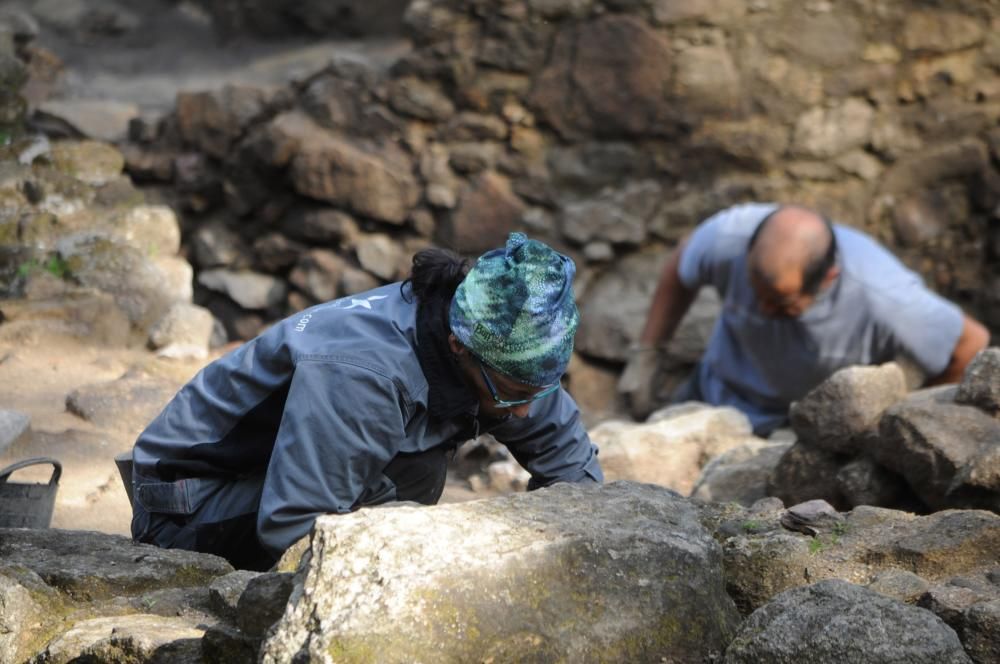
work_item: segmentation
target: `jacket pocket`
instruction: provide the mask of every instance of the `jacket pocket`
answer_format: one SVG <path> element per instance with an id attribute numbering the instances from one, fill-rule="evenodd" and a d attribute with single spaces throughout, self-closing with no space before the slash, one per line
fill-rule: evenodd
<path id="1" fill-rule="evenodd" d="M 189 478 L 172 482 L 149 481 L 141 477 L 135 484 L 136 499 L 147 512 L 164 514 L 185 515 L 191 515 L 197 510 L 207 497 L 216 491 L 226 481 L 215 479 Z"/>

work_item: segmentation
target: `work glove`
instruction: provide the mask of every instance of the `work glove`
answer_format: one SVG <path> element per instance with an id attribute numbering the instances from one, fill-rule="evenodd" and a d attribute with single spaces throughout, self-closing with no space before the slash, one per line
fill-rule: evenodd
<path id="1" fill-rule="evenodd" d="M 623 397 L 633 417 L 643 421 L 653 410 L 663 405 L 660 395 L 661 389 L 660 381 L 666 362 L 666 352 L 658 347 L 636 347 L 630 350 L 630 358 L 619 379 L 617 390 Z"/>

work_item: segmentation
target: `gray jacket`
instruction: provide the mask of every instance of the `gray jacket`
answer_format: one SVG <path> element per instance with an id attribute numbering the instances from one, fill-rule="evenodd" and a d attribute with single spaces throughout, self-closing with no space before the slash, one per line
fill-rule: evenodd
<path id="1" fill-rule="evenodd" d="M 260 542 L 275 555 L 309 531 L 318 514 L 350 512 L 356 505 L 394 499 L 394 484 L 381 472 L 396 454 L 420 452 L 442 445 L 454 447 L 492 427 L 490 431 L 532 475 L 529 489 L 560 482 L 603 481 L 596 450 L 582 426 L 577 405 L 563 389 L 532 404 L 529 417 L 480 422 L 476 398 L 447 367 L 440 368 L 424 331 L 418 344 L 418 305 L 398 283 L 310 308 L 283 321 L 202 370 L 176 396 L 139 437 L 134 448 L 135 474 L 163 482 L 184 481 L 184 502 L 177 512 L 197 512 L 199 502 L 222 481 L 266 473 L 257 521 Z"/>

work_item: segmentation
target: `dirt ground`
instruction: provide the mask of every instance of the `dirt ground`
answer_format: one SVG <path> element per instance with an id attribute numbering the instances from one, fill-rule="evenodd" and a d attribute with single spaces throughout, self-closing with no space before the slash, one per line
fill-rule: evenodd
<path id="1" fill-rule="evenodd" d="M 35 43 L 55 53 L 63 63 L 62 77 L 48 92 L 50 100 L 96 100 L 135 105 L 141 113 L 161 113 L 172 109 L 178 91 L 216 89 L 228 84 L 284 85 L 319 70 L 336 55 L 360 58 L 379 65 L 393 61 L 410 48 L 406 40 L 396 38 L 330 39 L 313 36 L 265 40 L 242 37 L 222 38 L 216 33 L 208 16 L 191 2 L 172 0 L 75 0 L 71 2 L 14 0 L 10 5 L 26 7 L 37 19 L 41 30 Z"/>
<path id="2" fill-rule="evenodd" d="M 158 359 L 146 351 L 102 348 L 72 337 L 46 336 L 15 343 L 0 343 L 0 408 L 15 410 L 31 418 L 31 436 L 9 448 L 0 457 L 1 466 L 30 457 L 47 456 L 62 462 L 62 474 L 52 523 L 53 527 L 128 533 L 131 511 L 113 456 L 130 448 L 139 430 L 128 425 L 128 418 L 122 418 L 123 426 L 99 426 L 67 411 L 66 397 L 75 390 L 88 385 L 116 380 L 135 367 L 160 375 L 180 385 L 196 373 L 203 362 Z M 10 479 L 17 482 L 47 482 L 52 470 L 50 464 L 16 472 Z M 129 404 L 120 404 L 124 412 Z"/>

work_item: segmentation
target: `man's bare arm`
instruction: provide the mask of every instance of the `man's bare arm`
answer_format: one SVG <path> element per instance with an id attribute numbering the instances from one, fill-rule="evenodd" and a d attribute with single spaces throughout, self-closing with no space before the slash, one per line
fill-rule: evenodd
<path id="1" fill-rule="evenodd" d="M 967 366 L 979 351 L 987 347 L 990 340 L 989 331 L 980 323 L 967 315 L 963 315 L 963 326 L 961 334 L 952 353 L 949 364 L 941 374 L 929 380 L 927 385 L 937 385 L 960 382 Z"/>
<path id="2" fill-rule="evenodd" d="M 679 265 L 688 241 L 686 237 L 667 260 L 664 266 L 651 302 L 645 325 L 641 334 L 639 344 L 641 348 L 653 348 L 662 346 L 672 338 L 679 324 L 690 307 L 697 294 L 697 289 L 690 289 L 684 285 L 679 276 Z"/>

